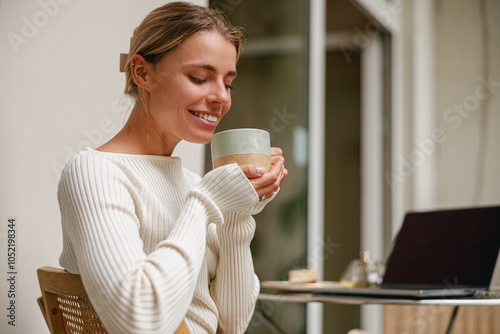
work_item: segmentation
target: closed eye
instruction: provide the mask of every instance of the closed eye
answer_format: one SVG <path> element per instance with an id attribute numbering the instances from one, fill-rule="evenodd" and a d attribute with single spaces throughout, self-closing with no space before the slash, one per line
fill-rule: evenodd
<path id="1" fill-rule="evenodd" d="M 201 84 L 206 82 L 206 80 L 200 79 L 196 77 L 192 76 L 189 76 L 189 79 L 193 82 L 197 84 Z"/>
<path id="2" fill-rule="evenodd" d="M 198 84 L 202 84 L 206 82 L 206 80 L 198 78 L 194 76 L 188 75 L 189 78 L 193 83 Z M 225 84 L 226 89 L 232 90 L 233 88 L 233 86 L 229 84 Z"/>

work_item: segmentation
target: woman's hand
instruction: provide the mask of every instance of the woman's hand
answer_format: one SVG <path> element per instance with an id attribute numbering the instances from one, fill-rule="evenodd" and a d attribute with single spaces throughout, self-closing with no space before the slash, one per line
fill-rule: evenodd
<path id="1" fill-rule="evenodd" d="M 247 165 L 241 166 L 242 171 L 248 178 L 252 184 L 258 195 L 260 200 L 271 197 L 284 181 L 288 173 L 287 169 L 284 166 L 284 158 L 282 155 L 282 150 L 277 147 L 271 147 L 271 160 L 272 166 L 269 172 L 265 172 L 264 168 L 256 165 Z"/>

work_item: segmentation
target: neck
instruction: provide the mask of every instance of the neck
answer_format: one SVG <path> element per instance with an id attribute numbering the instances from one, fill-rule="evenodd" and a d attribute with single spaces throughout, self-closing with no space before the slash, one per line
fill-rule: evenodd
<path id="1" fill-rule="evenodd" d="M 157 127 L 147 112 L 141 109 L 136 105 L 132 111 L 125 125 L 120 132 L 107 143 L 100 147 L 98 150 L 105 151 L 110 151 L 118 153 L 126 153 L 144 155 L 152 155 L 171 156 L 179 140 L 169 140 Z"/>

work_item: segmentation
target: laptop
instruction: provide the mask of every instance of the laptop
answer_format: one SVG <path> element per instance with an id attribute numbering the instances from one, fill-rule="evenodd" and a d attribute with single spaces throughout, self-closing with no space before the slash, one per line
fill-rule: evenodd
<path id="1" fill-rule="evenodd" d="M 482 207 L 424 212 L 413 212 L 406 214 L 403 224 L 395 240 L 392 251 L 386 263 L 386 269 L 382 285 L 366 288 L 345 288 L 324 286 L 314 289 L 313 293 L 403 298 L 455 298 L 471 296 L 478 290 L 488 290 L 492 278 L 500 248 L 500 206 L 494 207 Z"/>

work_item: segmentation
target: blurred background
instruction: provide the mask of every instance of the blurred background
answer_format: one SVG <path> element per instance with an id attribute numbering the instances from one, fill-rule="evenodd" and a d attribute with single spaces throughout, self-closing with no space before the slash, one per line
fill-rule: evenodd
<path id="1" fill-rule="evenodd" d="M 270 131 L 273 146 L 283 148 L 289 175 L 277 198 L 256 218 L 258 226 L 252 246 L 256 270 L 261 280 L 287 280 L 290 269 L 305 267 L 316 268 L 322 280 L 338 280 L 346 265 L 368 248 L 376 259 L 385 259 L 406 211 L 500 204 L 500 22 L 500 0 L 213 0 L 196 2 L 223 10 L 234 24 L 245 28 L 246 40 L 233 89 L 233 107 L 216 131 L 239 127 L 259 127 Z M 131 33 L 148 12 L 168 1 L 0 0 L 0 129 L 1 147 L 0 230 L 2 275 L 7 276 L 7 221 L 16 218 L 17 266 L 17 320 L 15 328 L 2 319 L 0 326 L 1 333 L 48 333 L 35 299 L 40 295 L 35 269 L 45 265 L 57 266 L 62 245 L 59 212 L 56 197 L 58 177 L 66 161 L 85 146 L 98 147 L 114 135 L 126 120 L 132 102 L 122 96 L 124 77 L 119 71 L 119 53 L 127 53 Z M 373 306 L 313 305 L 261 302 L 258 307 L 287 333 L 346 333 L 349 329 L 361 327 L 375 333 L 384 333 L 384 308 Z M 211 169 L 209 145 L 181 144 L 176 151 L 189 169 L 202 174 Z M 260 313 L 255 314 L 247 333 L 273 333 Z M 6 278 L 0 282 L 0 305 L 8 305 Z"/>

